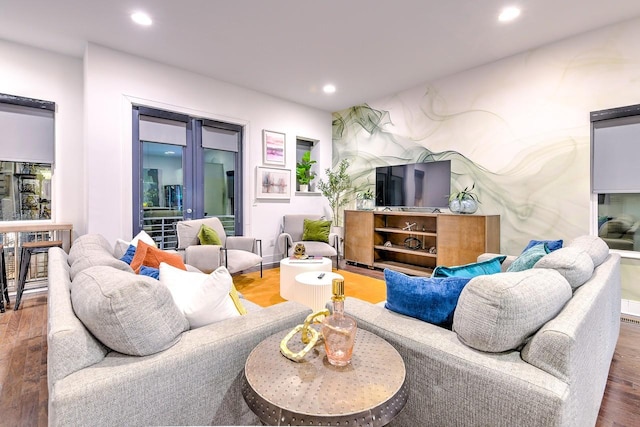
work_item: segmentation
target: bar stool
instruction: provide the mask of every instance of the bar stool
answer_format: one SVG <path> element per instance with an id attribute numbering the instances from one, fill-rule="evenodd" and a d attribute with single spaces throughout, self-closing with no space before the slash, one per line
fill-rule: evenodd
<path id="1" fill-rule="evenodd" d="M 10 302 L 8 290 L 8 286 L 6 276 L 6 266 L 5 262 L 3 245 L 0 243 L 0 312 L 5 313 L 5 306 L 3 302 L 3 296 L 6 301 L 7 309 Z"/>
<path id="2" fill-rule="evenodd" d="M 17 289 L 16 301 L 14 306 L 14 310 L 18 310 L 21 300 L 25 285 L 31 257 L 32 254 L 45 253 L 52 247 L 62 247 L 62 241 L 37 241 L 35 242 L 28 242 L 21 245 L 20 270 Z"/>

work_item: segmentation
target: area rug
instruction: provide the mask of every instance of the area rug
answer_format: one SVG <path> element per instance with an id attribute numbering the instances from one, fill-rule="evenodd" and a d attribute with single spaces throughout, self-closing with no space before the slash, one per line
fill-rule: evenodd
<path id="1" fill-rule="evenodd" d="M 236 288 L 246 299 L 263 307 L 270 306 L 285 301 L 279 294 L 280 288 L 280 270 L 278 268 L 264 270 L 262 279 L 259 272 L 254 272 L 236 275 L 233 278 Z M 386 300 L 386 286 L 383 280 L 372 278 L 343 270 L 334 270 L 333 271 L 343 276 L 345 280 L 345 293 L 347 297 L 353 297 L 374 303 L 380 302 Z"/>

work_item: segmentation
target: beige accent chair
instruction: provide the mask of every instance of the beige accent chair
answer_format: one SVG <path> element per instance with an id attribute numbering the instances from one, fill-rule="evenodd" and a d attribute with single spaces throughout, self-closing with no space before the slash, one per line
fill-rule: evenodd
<path id="1" fill-rule="evenodd" d="M 282 231 L 278 239 L 278 247 L 283 249 L 283 259 L 293 255 L 293 251 L 296 244 L 300 243 L 304 244 L 307 254 L 328 257 L 335 257 L 335 263 L 336 269 L 338 269 L 339 257 L 338 244 L 339 246 L 339 236 L 334 233 L 329 233 L 329 243 L 313 241 L 302 241 L 304 222 L 305 219 L 316 220 L 325 218 L 321 215 L 299 214 L 292 214 L 283 216 Z"/>
<path id="2" fill-rule="evenodd" d="M 262 278 L 262 240 L 244 236 L 227 236 L 220 220 L 216 217 L 201 219 L 178 221 L 176 227 L 178 242 L 178 252 L 183 254 L 184 262 L 197 268 L 203 272 L 209 273 L 221 266 L 225 266 L 232 274 L 255 266 L 260 264 L 260 273 Z M 214 245 L 201 245 L 198 238 L 198 234 L 203 223 L 215 230 L 221 239 L 222 246 Z"/>

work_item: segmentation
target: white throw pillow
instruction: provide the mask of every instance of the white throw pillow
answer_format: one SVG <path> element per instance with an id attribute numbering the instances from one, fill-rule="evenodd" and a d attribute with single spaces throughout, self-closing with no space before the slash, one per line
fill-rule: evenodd
<path id="1" fill-rule="evenodd" d="M 125 254 L 130 245 L 137 246 L 138 241 L 143 241 L 149 245 L 157 248 L 157 244 L 149 234 L 142 230 L 129 242 L 122 239 L 117 239 L 115 244 L 114 251 L 114 256 L 119 259 Z"/>
<path id="2" fill-rule="evenodd" d="M 176 304 L 188 320 L 192 329 L 234 317 L 240 316 L 229 294 L 233 284 L 232 278 L 226 267 L 220 267 L 209 274 L 186 271 L 173 267 L 165 263 L 160 263 L 159 281 L 168 287 Z"/>

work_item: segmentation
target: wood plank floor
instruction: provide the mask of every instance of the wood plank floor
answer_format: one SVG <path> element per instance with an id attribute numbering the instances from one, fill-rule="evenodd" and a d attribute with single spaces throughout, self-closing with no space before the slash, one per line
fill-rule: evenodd
<path id="1" fill-rule="evenodd" d="M 46 361 L 47 345 L 47 298 L 45 293 L 24 295 L 20 310 L 14 312 L 12 307 L 5 313 L 0 314 L 0 426 L 47 426 L 47 405 L 48 399 Z M 622 322 L 620 335 L 614 355 L 602 404 L 596 426 L 601 427 L 630 427 L 640 425 L 640 324 Z M 381 272 L 346 265 L 346 270 L 381 278 Z"/>

